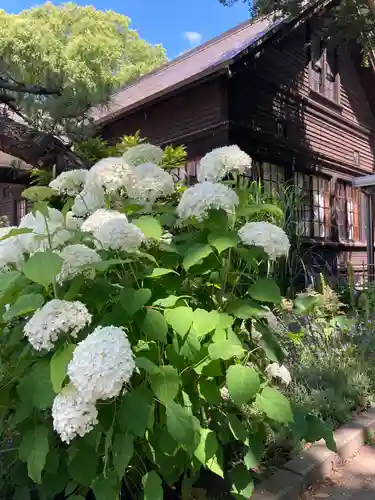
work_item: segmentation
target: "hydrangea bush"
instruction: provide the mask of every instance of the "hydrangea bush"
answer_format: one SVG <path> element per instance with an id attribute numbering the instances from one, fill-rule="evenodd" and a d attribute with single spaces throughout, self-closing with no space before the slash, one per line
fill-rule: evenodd
<path id="1" fill-rule="evenodd" d="M 40 499 L 65 498 L 84 499 L 91 490 L 98 500 L 117 499 L 121 490 L 130 494 L 142 490 L 146 499 L 163 499 L 163 491 L 174 484 L 185 498 L 204 467 L 224 479 L 237 498 L 249 498 L 254 488 L 251 470 L 259 464 L 263 452 L 265 424 L 295 426 L 292 407 L 274 383 L 276 376 L 289 377 L 274 368 L 282 365 L 283 353 L 273 334 L 270 306 L 282 302 L 277 284 L 267 275 L 268 262 L 287 256 L 290 244 L 283 230 L 266 222 L 248 222 L 247 215 L 253 212 L 235 178 L 251 166 L 251 159 L 236 146 L 215 150 L 202 159 L 199 183 L 189 188 L 176 183 L 163 165 L 163 150 L 148 143 L 126 148 L 123 156 L 103 158 L 88 171 L 72 171 L 61 174 L 46 187 L 30 187 L 23 194 L 35 204 L 17 227 L 2 228 L 0 244 L 1 350 L 2 372 L 0 399 L 3 437 L 12 445 L 0 454 L 9 496 L 26 499 L 30 488 L 36 488 Z M 240 443 L 243 460 L 236 464 L 229 460 L 227 451 L 233 443 Z M 49 200 L 59 195 L 65 204 L 61 211 L 51 207 Z M 244 416 L 243 407 L 254 409 L 250 420 Z M 221 183 L 224 176 L 233 178 L 232 186 Z"/>

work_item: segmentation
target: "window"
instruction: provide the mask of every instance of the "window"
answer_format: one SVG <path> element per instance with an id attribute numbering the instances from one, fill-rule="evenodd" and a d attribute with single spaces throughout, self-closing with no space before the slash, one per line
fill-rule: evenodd
<path id="1" fill-rule="evenodd" d="M 350 241 L 365 241 L 364 209 L 364 195 L 359 190 L 352 187 L 352 186 L 339 183 L 337 187 L 336 194 L 337 203 L 336 208 L 337 214 L 338 234 L 339 240 Z"/>
<path id="2" fill-rule="evenodd" d="M 308 237 L 329 238 L 331 234 L 330 199 L 330 183 L 328 179 L 321 177 L 308 174 L 296 173 L 295 176 L 296 185 L 299 191 L 297 211 L 299 234 Z"/>
<path id="3" fill-rule="evenodd" d="M 285 171 L 284 167 L 280 167 L 269 163 L 262 163 L 261 168 L 261 176 L 263 184 L 264 190 L 265 192 L 270 194 L 279 192 L 279 188 L 285 181 Z"/>
<path id="4" fill-rule="evenodd" d="M 21 200 L 16 201 L 16 219 L 18 225 L 22 217 L 26 215 L 27 211 L 27 207 L 26 200 L 23 199 Z"/>
<path id="5" fill-rule="evenodd" d="M 360 165 L 360 155 L 359 151 L 355 150 L 354 152 L 353 150 L 353 162 L 354 166 L 355 166 L 359 167 Z"/>
<path id="6" fill-rule="evenodd" d="M 199 166 L 200 161 L 201 157 L 186 161 L 185 166 L 178 168 L 172 170 L 172 175 L 175 179 L 180 181 L 183 185 L 191 186 L 197 182 L 197 170 Z"/>
<path id="7" fill-rule="evenodd" d="M 278 119 L 276 122 L 276 132 L 278 137 L 283 138 L 287 138 L 287 125 L 286 121 L 282 119 Z"/>
<path id="8" fill-rule="evenodd" d="M 318 33 L 312 35 L 311 44 L 310 80 L 310 88 L 314 91 L 337 103 L 339 102 L 340 98 L 339 92 L 340 86 L 338 71 L 338 52 L 336 47 L 328 46 L 324 39 Z"/>

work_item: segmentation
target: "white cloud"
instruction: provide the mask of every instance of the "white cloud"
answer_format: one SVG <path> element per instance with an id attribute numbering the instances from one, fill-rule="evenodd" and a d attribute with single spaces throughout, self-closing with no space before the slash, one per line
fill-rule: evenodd
<path id="1" fill-rule="evenodd" d="M 189 43 L 191 47 L 194 47 L 198 45 L 202 42 L 202 34 L 192 31 L 186 31 L 183 35 L 184 37 Z"/>

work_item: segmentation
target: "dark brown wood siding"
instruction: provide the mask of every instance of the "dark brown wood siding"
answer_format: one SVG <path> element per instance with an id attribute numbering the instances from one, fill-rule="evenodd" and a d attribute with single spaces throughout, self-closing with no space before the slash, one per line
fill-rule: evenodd
<path id="1" fill-rule="evenodd" d="M 19 222 L 17 215 L 17 204 L 22 198 L 21 194 L 25 187 L 21 185 L 4 183 L 0 183 L 0 216 L 7 216 L 9 221 L 9 225 L 17 225 Z"/>
<path id="2" fill-rule="evenodd" d="M 199 84 L 183 92 L 143 107 L 132 112 L 105 126 L 102 130 L 102 136 L 112 142 L 124 135 L 134 134 L 139 129 L 142 137 L 147 137 L 152 143 L 161 145 L 170 144 L 186 144 L 190 157 L 203 155 L 210 149 L 227 143 L 227 120 L 226 91 L 221 78 L 216 78 Z"/>

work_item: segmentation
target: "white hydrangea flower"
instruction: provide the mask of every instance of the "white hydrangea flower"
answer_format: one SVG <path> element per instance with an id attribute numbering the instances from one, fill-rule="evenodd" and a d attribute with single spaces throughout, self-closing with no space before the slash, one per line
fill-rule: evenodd
<path id="1" fill-rule="evenodd" d="M 222 180 L 227 174 L 232 173 L 239 175 L 244 174 L 247 169 L 251 168 L 252 161 L 249 155 L 244 152 L 236 145 L 217 148 L 208 153 L 201 159 L 197 173 L 198 181 L 202 182 L 206 181 L 215 182 Z"/>
<path id="2" fill-rule="evenodd" d="M 141 230 L 136 226 L 123 218 L 117 217 L 118 218 L 113 218 L 103 223 L 98 230 L 94 232 L 94 236 L 97 241 L 97 246 L 106 250 L 112 249 L 113 250 L 132 251 L 137 250 L 145 238 Z"/>
<path id="3" fill-rule="evenodd" d="M 130 148 L 124 153 L 123 158 L 129 165 L 133 166 L 137 166 L 142 164 L 151 163 L 159 164 L 161 160 L 163 155 L 163 151 L 160 147 L 147 143 L 144 143 L 137 145 Z"/>
<path id="4" fill-rule="evenodd" d="M 270 377 L 275 378 L 279 378 L 285 385 L 289 385 L 292 379 L 291 380 L 291 375 L 289 371 L 285 366 L 286 365 L 279 365 L 278 363 L 274 362 L 267 366 L 266 371 L 266 372 Z"/>
<path id="5" fill-rule="evenodd" d="M 134 168 L 131 178 L 127 187 L 127 195 L 134 200 L 153 203 L 156 199 L 168 196 L 174 193 L 175 187 L 173 179 L 171 175 L 156 164 L 150 163 L 144 163 Z"/>
<path id="6" fill-rule="evenodd" d="M 59 435 L 62 441 L 69 444 L 76 436 L 82 437 L 91 431 L 98 422 L 98 413 L 94 403 L 85 401 L 83 398 L 72 385 L 68 385 L 55 398 L 53 402 L 52 408 L 53 428 Z"/>
<path id="7" fill-rule="evenodd" d="M 99 254 L 94 250 L 82 244 L 75 244 L 71 245 L 67 245 L 59 254 L 63 261 L 61 271 L 57 277 L 57 281 L 60 283 L 73 278 L 82 272 L 84 266 L 98 262 L 102 260 Z"/>
<path id="8" fill-rule="evenodd" d="M 23 264 L 24 260 L 24 247 L 18 235 L 16 236 L 11 236 L 3 240 L 4 237 L 13 229 L 18 229 L 15 227 L 8 227 L 4 228 L 0 228 L 0 270 L 7 270 L 9 265 L 13 265 L 19 268 Z"/>
<path id="9" fill-rule="evenodd" d="M 130 176 L 132 172 L 132 167 L 128 165 L 123 157 L 109 157 L 100 160 L 89 170 L 87 178 L 87 183 L 91 182 L 100 185 L 107 193 L 112 193 L 125 188 L 128 184 Z"/>
<path id="10" fill-rule="evenodd" d="M 109 399 L 118 396 L 122 389 L 123 385 L 129 382 L 135 368 L 134 356 L 127 336 L 125 332 L 122 328 L 113 326 L 102 327 L 98 326 L 86 339 L 80 342 L 73 353 L 73 357 L 68 366 L 68 374 L 72 383 L 85 400 L 95 402 L 93 401 Z"/>
<path id="11" fill-rule="evenodd" d="M 77 217 L 85 217 L 90 214 L 101 208 L 105 207 L 105 194 L 104 190 L 101 185 L 94 182 L 89 182 L 87 181 L 85 185 L 83 190 L 75 197 L 75 201 L 73 205 L 71 210 L 73 214 Z"/>
<path id="12" fill-rule="evenodd" d="M 57 299 L 53 299 L 37 310 L 24 326 L 24 334 L 35 350 L 49 350 L 53 348 L 54 344 L 58 337 L 64 334 L 68 334 L 73 337 L 77 336 L 78 332 L 90 324 L 92 317 L 84 304 L 78 301 L 71 302 Z"/>
<path id="13" fill-rule="evenodd" d="M 93 233 L 99 229 L 104 223 L 111 219 L 117 218 L 127 221 L 126 215 L 114 210 L 102 209 L 97 210 L 84 221 L 81 227 L 81 231 Z"/>
<path id="14" fill-rule="evenodd" d="M 83 218 L 76 217 L 72 211 L 68 211 L 65 218 L 65 222 L 66 228 L 70 231 L 75 231 L 79 230 L 83 222 Z"/>
<path id="15" fill-rule="evenodd" d="M 32 233 L 22 234 L 17 236 L 25 251 L 31 254 L 37 251 L 43 251 L 51 247 L 54 249 L 68 241 L 72 236 L 71 232 L 66 229 L 65 219 L 61 212 L 53 208 L 48 208 L 48 213 L 44 216 L 39 210 L 34 214 L 30 212 L 23 216 L 19 224 L 19 228 L 32 230 Z"/>
<path id="16" fill-rule="evenodd" d="M 83 169 L 74 170 L 63 172 L 50 182 L 48 185 L 58 193 L 62 195 L 74 196 L 78 194 L 82 189 L 86 181 L 88 171 Z"/>
<path id="17" fill-rule="evenodd" d="M 187 189 L 183 194 L 177 207 L 177 214 L 182 219 L 187 219 L 191 217 L 195 217 L 199 220 L 203 220 L 207 216 L 209 211 L 222 209 L 229 214 L 233 214 L 235 212 L 235 208 L 239 203 L 238 197 L 234 190 L 223 184 L 208 182 L 201 182 Z"/>
<path id="18" fill-rule="evenodd" d="M 245 245 L 262 247 L 267 254 L 270 260 L 275 260 L 280 257 L 288 255 L 290 244 L 288 237 L 282 229 L 268 222 L 248 222 L 237 232 L 241 240 Z"/>

